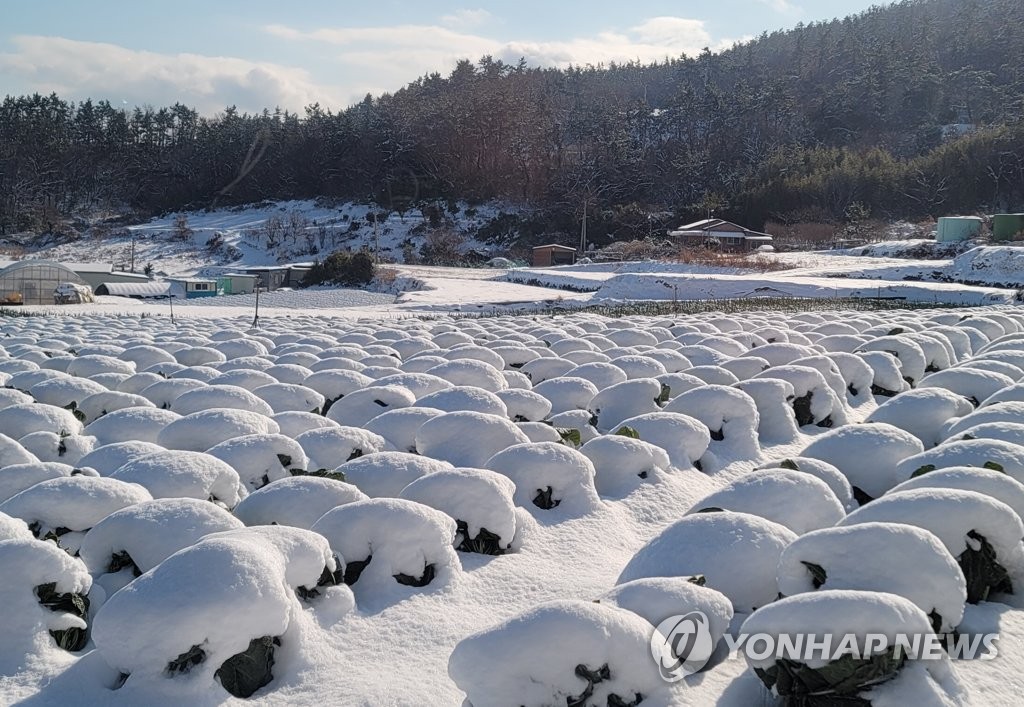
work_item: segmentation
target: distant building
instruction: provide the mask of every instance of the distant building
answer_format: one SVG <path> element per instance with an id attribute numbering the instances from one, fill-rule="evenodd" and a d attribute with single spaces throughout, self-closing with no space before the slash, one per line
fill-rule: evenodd
<path id="1" fill-rule="evenodd" d="M 269 266 L 256 266 L 243 268 L 242 272 L 259 277 L 257 283 L 261 290 L 268 291 L 276 290 L 283 287 L 298 287 L 303 285 L 306 277 L 314 265 L 311 263 L 298 263 L 289 265 Z"/>
<path id="2" fill-rule="evenodd" d="M 172 286 L 179 288 L 183 292 L 186 299 L 215 296 L 218 294 L 217 289 L 217 281 L 212 279 L 190 278 L 174 278 L 169 280 Z M 179 297 L 178 292 L 173 295 Z"/>
<path id="3" fill-rule="evenodd" d="M 78 275 L 83 281 L 95 290 L 103 283 L 142 283 L 149 282 L 151 278 L 143 274 L 118 271 L 114 270 L 112 264 L 99 262 L 83 263 L 70 263 L 62 263 Z"/>
<path id="4" fill-rule="evenodd" d="M 748 252 L 764 245 L 772 245 L 773 237 L 767 233 L 757 232 L 734 223 L 719 219 L 704 219 L 678 228 L 668 232 L 669 237 L 676 239 L 681 245 L 694 247 L 699 246 L 717 248 L 723 250 Z"/>
<path id="5" fill-rule="evenodd" d="M 544 267 L 556 265 L 569 265 L 574 264 L 576 259 L 577 249 L 572 247 L 556 244 L 548 244 L 534 247 L 532 250 L 532 264 L 536 267 Z"/>
<path id="6" fill-rule="evenodd" d="M 259 276 L 254 274 L 234 273 L 226 273 L 219 276 L 217 282 L 217 290 L 219 294 L 227 295 L 238 294 L 249 294 L 254 292 Z"/>
<path id="7" fill-rule="evenodd" d="M 948 217 L 940 217 L 937 222 L 936 237 L 936 242 L 958 242 L 976 238 L 981 234 L 983 221 L 980 217 L 966 216 L 950 216 Z"/>
<path id="8" fill-rule="evenodd" d="M 1024 235 L 1024 213 L 1017 213 L 1015 214 L 997 214 L 992 217 L 992 239 L 995 241 L 1001 241 L 1020 240 Z"/>

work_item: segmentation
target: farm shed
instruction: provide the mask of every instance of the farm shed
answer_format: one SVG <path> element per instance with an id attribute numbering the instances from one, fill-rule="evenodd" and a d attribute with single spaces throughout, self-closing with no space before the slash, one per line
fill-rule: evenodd
<path id="1" fill-rule="evenodd" d="M 236 273 L 226 273 L 217 278 L 217 290 L 219 294 L 229 295 L 234 294 L 249 294 L 254 292 L 259 276 L 254 274 Z"/>
<path id="2" fill-rule="evenodd" d="M 1021 238 L 1024 234 L 1024 213 L 1019 213 L 1015 214 L 998 214 L 993 216 L 992 221 L 992 239 L 1001 241 L 1014 240 Z"/>
<path id="3" fill-rule="evenodd" d="M 980 217 L 962 216 L 951 216 L 949 217 L 940 217 L 937 224 L 936 237 L 936 242 L 957 242 L 974 238 L 980 235 L 983 221 Z"/>
<path id="4" fill-rule="evenodd" d="M 532 250 L 532 264 L 536 267 L 543 267 L 557 265 L 570 265 L 575 263 L 577 250 L 572 247 L 556 244 L 547 244 L 534 247 Z"/>

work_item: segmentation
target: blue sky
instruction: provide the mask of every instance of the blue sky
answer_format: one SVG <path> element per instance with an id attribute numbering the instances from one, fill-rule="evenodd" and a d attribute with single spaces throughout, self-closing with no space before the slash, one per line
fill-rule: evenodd
<path id="1" fill-rule="evenodd" d="M 651 61 L 683 53 L 694 54 L 706 46 L 716 50 L 767 31 L 859 12 L 872 4 L 867 0 L 760 0 L 589 2 L 582 1 L 454 2 L 283 0 L 179 0 L 175 3 L 110 0 L 38 0 L 31 2 L 0 1 L 0 95 L 55 91 L 65 98 L 104 98 L 116 103 L 164 105 L 179 101 L 210 115 L 233 103 L 248 112 L 275 106 L 297 110 L 314 101 L 337 110 L 370 93 L 393 91 L 427 72 L 447 73 L 459 58 L 477 59 L 486 53 L 513 62 L 523 55 L 532 65 L 557 66 L 637 59 Z"/>

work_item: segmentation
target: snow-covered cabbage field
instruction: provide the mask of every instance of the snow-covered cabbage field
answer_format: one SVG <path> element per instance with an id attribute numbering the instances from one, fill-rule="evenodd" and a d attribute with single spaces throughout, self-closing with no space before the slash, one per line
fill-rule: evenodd
<path id="1" fill-rule="evenodd" d="M 498 705 L 1010 705 L 1024 693 L 1024 311 L 994 308 L 608 318 L 593 314 L 529 317 L 344 320 L 305 315 L 266 318 L 257 330 L 240 318 L 38 317 L 0 318 L 0 701 L 6 704 L 204 705 L 237 704 Z M 724 636 L 745 632 L 861 632 L 1000 633 L 996 660 L 891 660 L 891 643 L 881 647 L 871 672 L 801 693 L 836 664 L 794 665 L 727 655 Z M 706 669 L 679 682 L 663 681 L 649 641 L 663 619 L 703 611 L 717 649 Z"/>

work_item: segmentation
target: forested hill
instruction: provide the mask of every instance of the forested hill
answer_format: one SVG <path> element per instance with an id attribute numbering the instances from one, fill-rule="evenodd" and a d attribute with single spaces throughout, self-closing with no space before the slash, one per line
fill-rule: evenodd
<path id="1" fill-rule="evenodd" d="M 570 230 L 584 207 L 597 213 L 670 211 L 682 217 L 710 210 L 758 225 L 765 220 L 842 220 L 850 214 L 913 218 L 952 212 L 1024 208 L 1024 3 L 1019 0 L 910 0 L 843 19 L 767 34 L 716 55 L 709 52 L 652 65 L 628 64 L 560 70 L 511 65 L 488 58 L 460 63 L 449 75 L 428 74 L 393 94 L 370 98 L 337 113 L 310 105 L 302 115 L 273 110 L 250 116 L 231 108 L 211 118 L 183 106 L 123 110 L 104 101 L 71 103 L 54 96 L 7 97 L 0 108 L 0 227 L 6 230 L 44 227 L 57 216 L 92 206 L 129 206 L 141 212 L 312 196 L 368 199 L 399 209 L 424 200 L 503 199 L 563 214 L 556 228 Z"/>

